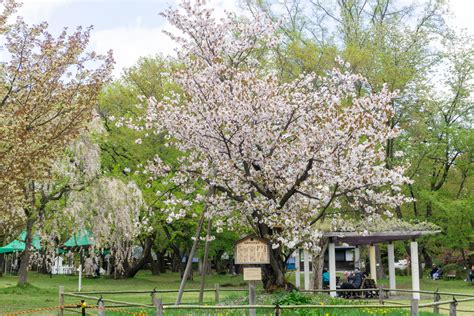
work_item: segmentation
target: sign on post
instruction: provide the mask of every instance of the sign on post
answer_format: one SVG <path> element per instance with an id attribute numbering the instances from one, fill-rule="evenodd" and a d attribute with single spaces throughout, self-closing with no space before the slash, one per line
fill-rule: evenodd
<path id="1" fill-rule="evenodd" d="M 254 235 L 250 235 L 240 240 L 235 243 L 235 264 L 270 264 L 270 246 L 268 241 L 262 238 L 257 237 Z"/>
<path id="2" fill-rule="evenodd" d="M 262 280 L 262 276 L 261 269 L 260 267 L 254 267 L 250 268 L 246 267 L 244 268 L 243 269 L 243 277 L 244 281 L 258 281 Z"/>
<path id="3" fill-rule="evenodd" d="M 235 264 L 249 265 L 270 264 L 270 244 L 266 239 L 260 238 L 254 235 L 250 235 L 241 239 L 235 243 L 235 251 L 234 256 L 235 260 Z M 261 267 L 244 267 L 243 271 L 244 275 L 244 280 L 249 282 L 249 305 L 256 305 L 256 281 L 262 280 L 262 272 Z M 250 308 L 249 312 L 250 316 L 255 316 L 256 312 L 255 308 Z"/>

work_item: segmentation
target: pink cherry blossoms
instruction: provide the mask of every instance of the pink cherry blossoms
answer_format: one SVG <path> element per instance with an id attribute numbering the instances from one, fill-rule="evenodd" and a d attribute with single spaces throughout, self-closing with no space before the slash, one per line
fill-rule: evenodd
<path id="1" fill-rule="evenodd" d="M 396 137 L 398 132 L 387 124 L 393 114 L 391 100 L 396 96 L 385 88 L 379 92 L 371 91 L 362 76 L 335 69 L 322 78 L 311 74 L 303 74 L 293 81 L 283 83 L 268 65 L 272 58 L 271 49 L 278 40 L 275 34 L 275 24 L 263 17 L 256 17 L 248 21 L 230 14 L 217 21 L 212 10 L 206 7 L 205 1 L 183 1 L 179 9 L 169 9 L 163 15 L 182 32 L 180 36 L 169 34 L 180 46 L 178 56 L 183 65 L 177 73 L 170 74 L 170 79 L 179 85 L 183 91 L 171 95 L 160 102 L 148 99 L 149 109 L 145 124 L 156 132 L 165 131 L 175 146 L 187 153 L 176 175 L 181 184 L 189 177 L 215 187 L 218 193 L 208 198 L 210 216 L 218 217 L 221 224 L 231 226 L 238 222 L 245 222 L 261 235 L 272 239 L 274 247 L 283 246 L 292 248 L 299 243 L 310 249 L 321 234 L 314 226 L 322 218 L 329 216 L 343 219 L 348 210 L 358 210 L 364 217 L 385 212 L 408 200 L 400 192 L 401 185 L 409 180 L 400 168 L 390 169 L 385 168 L 385 144 L 387 140 Z M 341 69 L 345 63 L 340 61 Z"/>

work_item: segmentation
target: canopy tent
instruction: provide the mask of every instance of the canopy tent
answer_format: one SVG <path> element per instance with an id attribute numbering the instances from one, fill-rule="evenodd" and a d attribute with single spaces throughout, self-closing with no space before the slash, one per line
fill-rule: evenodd
<path id="1" fill-rule="evenodd" d="M 3 247 L 0 247 L 0 254 L 5 253 L 20 252 L 24 250 L 26 245 L 24 241 L 25 241 L 26 237 L 26 231 L 23 231 L 20 235 L 19 237 Z M 35 250 L 39 250 L 41 249 L 40 242 L 40 238 L 38 235 L 34 235 L 32 241 L 32 245 Z"/>
<path id="2" fill-rule="evenodd" d="M 83 229 L 78 232 L 73 234 L 64 244 L 64 247 L 77 247 L 94 245 L 95 243 L 95 238 L 91 231 L 90 231 L 86 229 Z"/>

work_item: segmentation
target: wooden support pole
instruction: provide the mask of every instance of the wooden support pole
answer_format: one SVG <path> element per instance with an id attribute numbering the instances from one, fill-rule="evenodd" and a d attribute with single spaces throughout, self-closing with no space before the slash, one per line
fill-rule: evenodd
<path id="1" fill-rule="evenodd" d="M 59 316 L 63 316 L 64 314 L 64 286 L 59 286 L 59 300 L 58 302 L 60 307 L 59 310 Z"/>
<path id="2" fill-rule="evenodd" d="M 256 303 L 256 281 L 251 280 L 253 281 L 249 281 L 249 305 L 255 305 Z M 256 316 L 256 309 L 254 308 L 250 308 L 249 311 L 249 315 L 252 316 Z"/>
<path id="3" fill-rule="evenodd" d="M 433 299 L 434 303 L 439 302 L 440 300 L 440 295 L 436 292 L 438 292 L 438 288 L 434 294 L 434 298 Z M 433 313 L 438 314 L 440 313 L 439 309 L 439 305 L 433 305 Z"/>
<path id="4" fill-rule="evenodd" d="M 410 315 L 413 316 L 418 316 L 419 314 L 419 300 L 417 299 L 412 299 L 411 302 L 411 311 Z"/>
<path id="5" fill-rule="evenodd" d="M 151 304 L 155 306 L 156 294 L 156 289 L 154 289 L 151 293 Z"/>
<path id="6" fill-rule="evenodd" d="M 204 292 L 205 282 L 205 278 L 207 273 L 208 267 L 208 263 L 209 245 L 211 232 L 212 220 L 210 216 L 208 219 L 208 223 L 206 233 L 205 247 L 203 260 L 202 271 L 199 296 L 199 304 L 203 303 Z"/>
<path id="7" fill-rule="evenodd" d="M 220 291 L 220 286 L 219 284 L 215 284 L 215 303 L 219 303 Z"/>
<path id="8" fill-rule="evenodd" d="M 379 303 L 382 305 L 384 305 L 384 294 L 383 287 L 384 286 L 380 285 L 377 287 L 379 288 L 378 293 L 379 291 L 378 295 L 379 293 Z"/>
<path id="9" fill-rule="evenodd" d="M 78 270 L 78 292 L 81 292 L 82 286 L 82 264 L 80 264 Z"/>
<path id="10" fill-rule="evenodd" d="M 200 219 L 198 225 L 193 243 L 186 265 L 176 300 L 175 305 L 179 305 L 180 304 L 187 279 L 192 269 L 192 260 L 197 248 L 197 246 L 204 221 L 206 212 L 207 212 L 208 205 L 206 204 Z M 211 185 L 208 192 L 208 196 L 213 195 L 215 188 Z"/>
<path id="11" fill-rule="evenodd" d="M 419 269 L 418 247 L 418 243 L 416 241 L 412 241 L 410 244 L 410 252 L 411 266 L 412 282 L 412 286 L 413 294 L 413 299 L 415 299 L 419 300 L 420 299 L 420 295 L 419 290 L 420 290 Z"/>
<path id="12" fill-rule="evenodd" d="M 369 248 L 369 252 L 370 270 L 370 277 L 376 282 L 377 282 L 376 263 L 376 254 L 375 247 L 374 245 L 370 245 Z"/>
<path id="13" fill-rule="evenodd" d="M 154 300 L 153 305 L 154 305 L 156 310 L 155 315 L 158 316 L 163 316 L 163 305 L 161 299 L 154 297 Z"/>
<path id="14" fill-rule="evenodd" d="M 295 254 L 295 285 L 297 289 L 299 289 L 301 288 L 300 271 L 300 249 L 296 249 Z"/>
<path id="15" fill-rule="evenodd" d="M 176 300 L 175 305 L 179 305 L 181 302 L 182 297 L 186 282 L 189 274 L 190 274 L 192 267 L 192 259 L 196 250 L 199 239 L 203 224 L 204 220 L 204 211 L 199 221 L 192 247 L 188 256 L 186 265 L 185 270 L 183 275 L 178 293 Z"/>
<path id="16" fill-rule="evenodd" d="M 387 246 L 388 262 L 389 283 L 390 290 L 391 289 L 396 289 L 396 283 L 395 266 L 394 245 L 391 241 Z M 390 294 L 392 295 L 396 295 L 396 291 L 391 291 Z"/>
<path id="17" fill-rule="evenodd" d="M 101 299 L 103 298 L 99 299 L 98 304 L 98 316 L 105 316 L 105 304 L 103 300 Z"/>
<path id="18" fill-rule="evenodd" d="M 304 253 L 304 288 L 305 290 L 309 290 L 310 288 L 310 278 L 309 271 L 310 273 L 309 262 L 309 253 L 305 248 Z"/>
<path id="19" fill-rule="evenodd" d="M 329 270 L 329 280 L 330 290 L 331 290 L 330 294 L 333 298 L 337 296 L 336 287 L 336 268 L 335 247 L 335 243 L 331 239 L 328 245 L 328 250 Z"/>
<path id="20" fill-rule="evenodd" d="M 355 250 L 354 248 L 354 267 L 359 270 L 361 269 L 360 264 L 360 250 L 359 246 L 356 246 Z"/>
<path id="21" fill-rule="evenodd" d="M 277 305 L 275 306 L 274 315 L 277 316 L 281 316 L 281 310 L 279 305 Z"/>
<path id="22" fill-rule="evenodd" d="M 456 316 L 457 312 L 457 303 L 455 300 L 451 303 L 450 304 L 450 311 L 449 315 L 452 316 Z"/>

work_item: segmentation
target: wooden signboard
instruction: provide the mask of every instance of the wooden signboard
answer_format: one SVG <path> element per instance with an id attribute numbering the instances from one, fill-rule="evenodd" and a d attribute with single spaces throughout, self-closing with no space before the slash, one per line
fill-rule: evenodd
<path id="1" fill-rule="evenodd" d="M 235 264 L 270 264 L 270 246 L 268 241 L 264 239 L 256 237 L 255 235 L 250 235 L 240 240 L 235 243 Z"/>
<path id="2" fill-rule="evenodd" d="M 260 267 L 254 267 L 248 268 L 250 267 L 245 267 L 243 270 L 243 277 L 244 281 L 258 281 L 262 280 L 262 272 Z"/>

